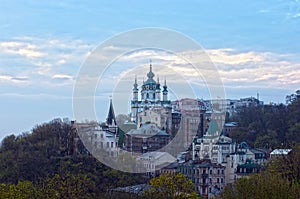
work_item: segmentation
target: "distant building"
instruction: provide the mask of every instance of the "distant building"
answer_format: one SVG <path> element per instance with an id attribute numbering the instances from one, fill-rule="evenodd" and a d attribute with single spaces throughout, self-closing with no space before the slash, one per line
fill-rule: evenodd
<path id="1" fill-rule="evenodd" d="M 143 165 L 138 165 L 142 168 L 137 168 L 142 170 L 140 171 L 146 171 L 144 175 L 148 178 L 160 175 L 162 173 L 161 170 L 173 163 L 176 162 L 176 158 L 173 157 L 173 156 L 166 152 L 152 151 L 154 152 L 150 152 L 144 153 L 138 157 L 137 158 L 138 162 L 142 164 Z"/>
<path id="2" fill-rule="evenodd" d="M 223 135 L 221 135 L 221 133 L 215 120 L 212 120 L 208 129 L 206 133 L 200 138 L 194 140 L 192 149 L 193 159 L 212 159 L 210 160 L 214 163 L 222 164 L 220 163 L 226 163 L 226 158 L 229 154 L 234 152 L 236 146 L 234 142 L 232 142 L 232 139 Z"/>
<path id="3" fill-rule="evenodd" d="M 249 160 L 248 159 L 245 163 L 237 166 L 235 174 L 236 174 L 235 178 L 237 179 L 245 176 L 248 176 L 253 173 L 259 173 L 261 171 L 262 167 L 263 166 L 257 163 L 253 163 L 253 162 Z"/>
<path id="4" fill-rule="evenodd" d="M 139 127 L 143 125 L 143 124 L 150 123 L 156 124 L 158 128 L 165 130 L 168 134 L 171 131 L 172 119 L 171 109 L 163 108 L 156 108 L 154 109 L 147 109 L 142 111 L 137 114 L 138 121 L 137 122 L 137 126 Z"/>
<path id="5" fill-rule="evenodd" d="M 159 129 L 156 125 L 157 124 L 144 124 L 139 128 L 134 130 L 130 130 L 126 135 L 126 150 L 130 152 L 143 153 L 155 151 L 165 146 L 169 143 L 170 135 L 165 132 L 167 131 Z"/>
<path id="6" fill-rule="evenodd" d="M 277 149 L 273 150 L 270 154 L 270 158 L 279 157 L 281 157 L 287 155 L 291 152 L 292 149 Z"/>
<path id="7" fill-rule="evenodd" d="M 179 164 L 176 162 L 172 162 L 174 163 L 168 164 L 162 168 L 159 172 L 162 173 L 166 173 L 173 174 L 177 172 L 177 169 Z"/>
<path id="8" fill-rule="evenodd" d="M 225 186 L 225 167 L 220 164 L 216 163 L 212 163 L 211 160 L 207 159 L 206 159 L 201 160 L 189 161 L 188 162 L 181 164 L 178 165 L 178 169 L 177 170 L 185 175 L 190 179 L 191 179 L 195 186 L 195 190 L 203 197 L 209 197 L 213 195 L 217 195 Z"/>
<path id="9" fill-rule="evenodd" d="M 149 184 L 136 184 L 138 185 L 134 185 L 125 187 L 119 187 L 112 189 L 108 189 L 105 195 L 105 198 L 120 198 L 118 197 L 125 198 L 137 198 L 141 197 L 144 193 L 146 191 L 150 189 L 151 188 Z"/>
<path id="10" fill-rule="evenodd" d="M 163 127 L 170 130 L 171 126 L 171 102 L 168 98 L 168 90 L 166 80 L 164 82 L 163 89 L 161 92 L 161 86 L 158 77 L 156 82 L 154 79 L 155 74 L 152 71 L 152 65 L 150 62 L 150 70 L 147 74 L 147 80 L 142 83 L 140 94 L 140 100 L 139 97 L 139 91 L 138 84 L 136 78 L 133 87 L 133 97 L 131 101 L 131 121 L 136 123 L 139 126 L 144 123 L 149 121 L 158 124 L 158 126 Z M 153 115 L 157 114 L 157 121 L 155 121 L 151 118 L 147 117 L 147 110 L 153 111 Z M 143 115 L 144 113 L 138 114 L 142 112 L 146 112 L 146 116 L 145 118 Z M 161 122 L 162 120 L 166 120 L 166 122 Z M 160 115 L 163 118 L 159 118 Z"/>
<path id="11" fill-rule="evenodd" d="M 201 136 L 203 133 L 203 115 L 205 111 L 205 108 L 203 103 L 196 99 L 185 98 L 183 99 L 177 100 L 173 102 L 172 103 L 173 111 L 172 118 L 173 124 L 173 129 L 179 131 L 178 133 L 180 133 L 184 135 L 184 139 L 182 140 L 184 144 L 184 147 L 188 148 L 191 144 L 194 138 Z M 180 120 L 178 119 L 180 116 Z"/>
<path id="12" fill-rule="evenodd" d="M 229 123 L 225 123 L 223 129 L 223 134 L 230 137 L 232 135 L 232 131 L 238 127 L 238 123 L 236 122 L 227 122 Z"/>
<path id="13" fill-rule="evenodd" d="M 243 142 L 237 146 L 236 151 L 232 153 L 227 157 L 226 172 L 226 183 L 232 183 L 237 179 L 244 176 L 254 173 L 260 172 L 261 169 L 267 159 L 267 151 L 263 149 L 255 148 L 252 149 L 248 147 L 247 142 Z"/>
<path id="14" fill-rule="evenodd" d="M 178 132 L 179 128 L 180 130 L 181 117 L 181 113 L 179 112 L 172 112 L 171 115 L 172 120 L 171 125 L 171 138 L 175 137 L 175 136 Z"/>
<path id="15" fill-rule="evenodd" d="M 93 153 L 97 153 L 99 152 L 104 153 L 108 156 L 113 157 L 117 157 L 119 152 L 118 145 L 118 140 L 119 136 L 118 131 L 118 127 L 116 121 L 112 103 L 112 100 L 110 100 L 110 105 L 107 119 L 105 125 L 101 125 L 97 122 L 88 122 L 84 123 L 72 122 L 72 128 L 81 135 L 74 140 L 77 144 L 79 141 L 83 143 L 89 152 Z"/>
<path id="16" fill-rule="evenodd" d="M 133 122 L 125 122 L 125 123 L 120 125 L 119 127 L 119 131 L 118 134 L 119 132 L 118 146 L 122 148 L 123 149 L 125 149 L 126 133 L 127 133 L 131 130 L 133 130 L 137 129 L 137 127 L 135 123 Z"/>

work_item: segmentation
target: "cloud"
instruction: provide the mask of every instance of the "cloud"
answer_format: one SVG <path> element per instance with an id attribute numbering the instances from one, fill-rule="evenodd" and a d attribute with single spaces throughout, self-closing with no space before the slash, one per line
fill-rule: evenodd
<path id="1" fill-rule="evenodd" d="M 2 51 L 4 53 L 18 55 L 28 58 L 36 58 L 45 56 L 45 54 L 39 50 L 37 46 L 29 43 L 16 41 L 3 41 L 5 42 L 0 42 L 0 51 Z"/>
<path id="2" fill-rule="evenodd" d="M 11 80 L 16 81 L 27 81 L 28 79 L 28 77 L 12 77 Z"/>
<path id="3" fill-rule="evenodd" d="M 74 78 L 72 76 L 64 74 L 56 74 L 52 76 L 52 79 L 67 80 L 71 80 Z"/>
<path id="4" fill-rule="evenodd" d="M 206 51 L 211 59 L 215 64 L 224 65 L 238 65 L 250 63 L 255 63 L 262 62 L 266 57 L 268 53 L 260 53 L 252 51 L 246 52 L 238 52 L 233 49 L 211 49 Z"/>
<path id="5" fill-rule="evenodd" d="M 0 75 L 0 82 L 10 83 L 17 84 L 24 83 L 28 83 L 29 78 L 24 76 L 19 76 L 15 77 L 10 75 Z"/>
<path id="6" fill-rule="evenodd" d="M 221 50 L 214 50 L 214 56 L 211 57 L 212 61 L 218 66 L 220 74 L 225 84 L 235 84 L 239 87 L 238 83 L 245 83 L 255 85 L 258 87 L 284 87 L 289 86 L 294 87 L 299 81 L 297 77 L 300 73 L 300 61 L 297 60 L 298 54 L 282 54 L 267 52 L 238 52 L 231 50 L 227 50 L 224 57 L 224 50 L 220 49 Z M 236 61 L 231 61 L 235 59 L 236 57 Z"/>
<path id="7" fill-rule="evenodd" d="M 0 75 L 2 75 L 1 82 L 4 82 L 5 77 L 7 83 L 13 83 L 23 81 L 26 79 L 15 79 L 4 76 L 8 71 L 11 76 L 16 77 L 25 76 L 30 77 L 26 80 L 33 84 L 42 84 L 49 85 L 49 82 L 53 81 L 53 84 L 61 85 L 62 81 L 66 81 L 68 80 L 73 81 L 73 76 L 75 76 L 81 64 L 92 47 L 83 41 L 77 39 L 65 38 L 56 38 L 28 37 L 17 37 L 1 41 L 0 39 L 0 48 L 1 66 Z M 11 56 L 15 56 L 13 60 L 6 57 Z"/>
<path id="8" fill-rule="evenodd" d="M 200 69 L 201 77 L 199 75 L 195 70 L 186 60 L 182 59 L 181 55 L 190 59 L 196 60 L 206 56 L 203 51 L 189 51 L 180 53 L 177 55 L 162 51 L 146 50 L 138 51 L 125 55 L 116 61 L 115 65 L 123 66 L 123 71 L 113 71 L 117 74 L 113 79 L 119 79 L 130 76 L 133 80 L 135 74 L 142 74 L 145 79 L 150 57 L 153 61 L 152 62 L 154 73 L 162 77 L 167 77 L 167 79 L 172 81 L 175 78 L 176 83 L 184 83 L 188 78 L 190 82 L 197 81 L 202 82 L 201 78 L 206 80 L 206 83 L 212 83 L 218 72 L 221 78 L 225 84 L 225 86 L 234 86 L 247 88 L 249 85 L 259 87 L 289 87 L 293 89 L 299 81 L 300 65 L 299 54 L 289 54 L 269 52 L 249 51 L 240 51 L 236 49 L 229 48 L 221 49 L 208 49 L 205 51 L 215 66 L 216 64 L 215 73 L 213 67 L 205 67 L 205 62 L 199 62 L 201 65 Z M 178 78 L 178 74 L 186 78 Z M 142 71 L 136 68 L 144 69 Z"/>
<path id="9" fill-rule="evenodd" d="M 133 78 L 137 74 L 140 83 L 145 78 L 149 68 L 149 60 L 152 59 L 153 70 L 155 74 L 155 78 L 160 77 L 161 83 L 165 77 L 169 83 L 180 84 L 193 83 L 198 85 L 202 84 L 205 80 L 209 79 L 211 81 L 205 83 L 213 83 L 213 79 L 219 74 L 225 85 L 232 87 L 242 87 L 247 88 L 249 85 L 259 87 L 287 87 L 293 89 L 299 83 L 300 65 L 299 54 L 289 54 L 269 52 L 249 51 L 241 51 L 231 48 L 222 48 L 218 49 L 210 49 L 199 51 L 187 51 L 175 54 L 162 50 L 147 49 L 134 51 L 124 55 L 110 65 L 103 75 L 102 82 L 106 85 L 113 89 L 113 84 L 121 80 L 129 82 L 128 84 L 131 90 Z M 28 83 L 47 86 L 53 88 L 56 86 L 68 86 L 73 85 L 76 80 L 77 72 L 83 62 L 88 55 L 94 56 L 93 63 L 96 67 L 99 60 L 105 59 L 104 55 L 95 55 L 91 54 L 92 46 L 81 40 L 73 40 L 69 38 L 55 38 L 55 39 L 27 37 L 22 37 L 0 42 L 0 56 L 5 58 L 8 54 L 20 57 L 12 64 L 10 59 L 2 59 L 2 67 L 0 73 L 0 83 L 8 83 L 15 84 Z M 115 53 L 126 47 L 118 46 L 107 46 L 107 53 Z M 98 82 L 98 78 L 94 74 L 90 74 L 86 77 L 81 77 L 81 79 L 86 79 L 86 82 Z M 198 74 L 188 60 L 192 60 L 201 66 Z M 216 67 L 209 64 L 210 59 Z M 12 70 L 15 68 L 20 68 L 20 70 Z M 10 72 L 5 72 L 6 68 Z"/>

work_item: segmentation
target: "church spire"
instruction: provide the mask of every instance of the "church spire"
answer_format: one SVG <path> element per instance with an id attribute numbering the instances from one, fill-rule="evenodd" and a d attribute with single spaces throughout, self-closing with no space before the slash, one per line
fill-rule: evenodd
<path id="1" fill-rule="evenodd" d="M 150 58 L 150 70 L 147 74 L 147 76 L 149 79 L 153 79 L 154 75 L 155 76 L 153 72 L 152 71 L 152 61 Z"/>
<path id="2" fill-rule="evenodd" d="M 138 87 L 137 80 L 137 76 L 135 76 L 135 81 L 133 87 L 134 85 L 134 89 L 135 91 Z"/>
<path id="3" fill-rule="evenodd" d="M 163 93 L 163 101 L 168 101 L 168 92 L 167 88 L 166 79 L 164 80 Z"/>
<path id="4" fill-rule="evenodd" d="M 117 125 L 115 117 L 115 115 L 112 103 L 112 99 L 110 99 L 110 105 L 107 119 L 106 121 L 107 125 L 111 126 L 112 125 Z"/>

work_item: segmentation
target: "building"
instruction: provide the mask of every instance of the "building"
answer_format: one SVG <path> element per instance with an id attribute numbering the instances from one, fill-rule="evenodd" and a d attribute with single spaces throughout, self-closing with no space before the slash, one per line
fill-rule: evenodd
<path id="1" fill-rule="evenodd" d="M 110 105 L 107 119 L 105 125 L 101 125 L 97 122 L 86 122 L 84 123 L 72 122 L 72 126 L 74 130 L 80 135 L 75 141 L 78 142 L 79 137 L 81 141 L 89 152 L 93 154 L 105 154 L 110 157 L 117 157 L 119 152 L 118 143 L 119 136 L 117 123 L 116 122 L 114 111 L 112 103 L 112 100 L 110 100 Z"/>
<path id="2" fill-rule="evenodd" d="M 265 149 L 253 148 L 249 148 L 247 142 L 243 142 L 239 144 L 236 147 L 235 151 L 228 156 L 227 155 L 226 172 L 226 184 L 228 183 L 232 183 L 237 179 L 241 177 L 246 176 L 252 173 L 256 173 L 260 171 L 267 159 L 267 155 L 268 151 Z"/>
<path id="3" fill-rule="evenodd" d="M 152 65 L 150 62 L 150 70 L 147 74 L 147 80 L 143 82 L 140 88 L 141 89 L 140 94 L 140 99 L 139 96 L 139 89 L 136 77 L 133 87 L 133 97 L 131 101 L 131 121 L 136 123 L 139 126 L 147 122 L 152 122 L 157 124 L 161 128 L 170 130 L 171 126 L 171 102 L 168 98 L 168 90 L 166 80 L 164 82 L 163 88 L 161 91 L 161 85 L 158 77 L 156 82 L 154 79 L 155 74 L 152 71 Z M 148 117 L 151 111 L 153 115 L 157 115 L 157 120 Z M 146 110 L 152 110 L 149 112 Z M 161 116 L 161 118 L 158 117 Z"/>
<path id="4" fill-rule="evenodd" d="M 236 144 L 232 141 L 232 139 L 226 136 L 222 135 L 215 120 L 212 120 L 207 131 L 202 137 L 195 139 L 194 140 L 192 147 L 192 157 L 194 160 L 197 159 L 212 159 L 210 160 L 214 163 L 222 164 L 225 164 L 227 160 L 226 159 L 227 156 L 235 151 Z"/>
<path id="5" fill-rule="evenodd" d="M 237 166 L 235 174 L 235 180 L 242 177 L 248 176 L 253 173 L 259 173 L 261 171 L 262 167 L 263 166 L 257 163 L 255 163 L 249 160 L 248 159 L 245 163 Z"/>
<path id="6" fill-rule="evenodd" d="M 223 129 L 223 134 L 230 137 L 233 130 L 237 128 L 238 127 L 238 123 L 236 122 L 227 122 L 229 123 L 225 123 Z"/>
<path id="7" fill-rule="evenodd" d="M 159 169 L 160 174 L 165 173 L 171 174 L 175 174 L 177 171 L 178 165 L 180 165 L 176 162 L 174 162 L 170 164 L 168 162 L 160 171 Z"/>
<path id="8" fill-rule="evenodd" d="M 172 102 L 172 106 L 173 110 L 172 119 L 173 123 L 172 124 L 173 133 L 180 133 L 184 135 L 183 140 L 185 149 L 186 148 L 190 147 L 190 146 L 194 138 L 202 136 L 203 132 L 203 115 L 205 112 L 204 104 L 198 100 L 189 98 L 185 98 L 183 99 L 177 100 Z"/>
<path id="9" fill-rule="evenodd" d="M 171 127 L 171 138 L 175 137 L 178 132 L 178 131 L 180 128 L 181 117 L 181 113 L 179 112 L 172 112 L 171 115 L 172 120 Z"/>
<path id="10" fill-rule="evenodd" d="M 166 152 L 152 151 L 154 152 L 150 152 L 144 153 L 138 157 L 137 156 L 137 161 L 141 164 L 139 169 L 144 172 L 145 170 L 145 177 L 148 178 L 160 175 L 162 172 L 162 170 L 161 169 L 174 163 L 176 163 L 176 158 L 173 157 L 173 156 Z"/>
<path id="11" fill-rule="evenodd" d="M 140 112 L 138 112 L 137 116 L 138 120 L 137 123 L 137 127 L 139 127 L 143 125 L 143 124 L 150 123 L 156 124 L 158 128 L 165 130 L 168 134 L 171 130 L 172 122 L 172 114 L 170 109 L 168 108 L 152 108 L 150 109 L 146 109 Z"/>
<path id="12" fill-rule="evenodd" d="M 143 153 L 149 152 L 156 151 L 167 145 L 169 143 L 170 135 L 165 132 L 167 131 L 159 129 L 156 124 L 143 124 L 140 128 L 131 130 L 127 133 L 126 134 L 126 145 L 125 143 L 126 150 L 130 152 Z"/>
<path id="13" fill-rule="evenodd" d="M 213 195 L 217 195 L 225 186 L 225 167 L 220 164 L 216 163 L 212 163 L 210 159 L 203 159 L 201 160 L 189 161 L 182 164 L 178 164 L 178 168 L 177 170 L 185 175 L 190 179 L 191 179 L 195 186 L 195 190 L 203 197 L 209 197 Z"/>
<path id="14" fill-rule="evenodd" d="M 270 154 L 270 158 L 279 157 L 281 157 L 289 154 L 291 150 L 292 149 L 277 149 L 273 150 Z"/>

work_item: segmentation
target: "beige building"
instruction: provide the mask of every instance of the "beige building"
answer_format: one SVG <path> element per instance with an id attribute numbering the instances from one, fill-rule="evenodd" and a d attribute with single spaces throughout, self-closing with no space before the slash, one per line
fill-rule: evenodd
<path id="1" fill-rule="evenodd" d="M 178 133 L 184 134 L 183 138 L 184 146 L 186 149 L 190 147 L 192 143 L 194 138 L 198 137 L 201 132 L 201 123 L 203 123 L 203 121 L 201 121 L 201 115 L 206 111 L 202 109 L 204 108 L 198 103 L 200 103 L 197 99 L 183 98 L 185 99 L 178 100 L 173 102 L 172 104 L 173 110 L 179 112 L 181 115 L 181 121 L 180 121 Z"/>
<path id="2" fill-rule="evenodd" d="M 171 109 L 158 107 L 156 108 L 152 108 L 144 110 L 138 113 L 137 118 L 138 118 L 137 125 L 139 127 L 140 127 L 144 124 L 151 123 L 156 124 L 158 128 L 165 130 L 166 130 L 167 133 L 170 132 L 172 123 L 172 120 Z"/>
<path id="3" fill-rule="evenodd" d="M 226 163 L 226 156 L 227 156 L 232 153 L 235 152 L 235 147 L 236 147 L 235 143 L 233 143 L 231 138 L 221 135 L 220 131 L 215 120 L 212 120 L 209 127 L 207 131 L 203 136 L 203 137 L 197 139 L 193 144 L 192 150 L 193 158 L 194 159 L 211 159 L 212 162 L 222 164 Z"/>

